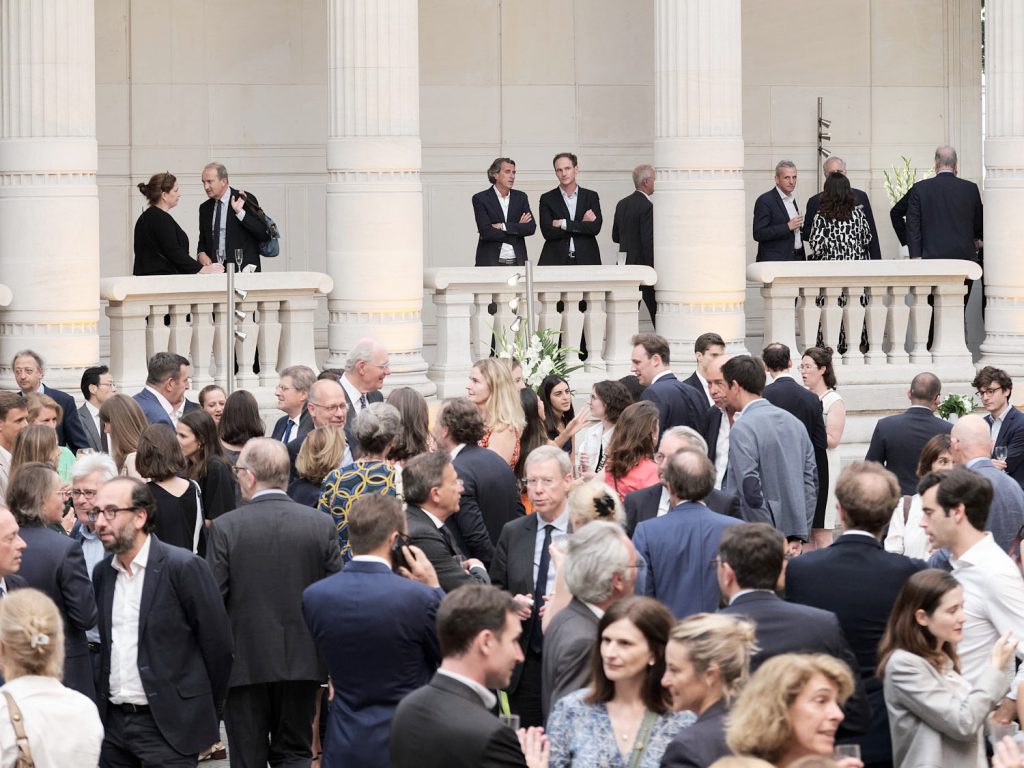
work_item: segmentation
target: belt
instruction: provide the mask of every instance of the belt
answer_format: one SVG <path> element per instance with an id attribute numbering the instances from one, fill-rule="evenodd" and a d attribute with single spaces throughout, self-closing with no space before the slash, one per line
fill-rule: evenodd
<path id="1" fill-rule="evenodd" d="M 111 706 L 125 713 L 140 714 L 148 714 L 151 708 L 147 705 L 140 705 L 128 703 L 118 704 L 113 704 L 112 702 Z"/>

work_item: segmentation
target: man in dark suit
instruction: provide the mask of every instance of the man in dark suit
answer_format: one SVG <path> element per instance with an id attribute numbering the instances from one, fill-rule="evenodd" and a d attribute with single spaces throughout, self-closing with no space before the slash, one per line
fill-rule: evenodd
<path id="1" fill-rule="evenodd" d="M 983 234 L 983 208 L 980 193 L 976 184 L 957 177 L 958 165 L 956 150 L 950 146 L 941 146 L 935 152 L 935 176 L 918 182 L 910 189 L 906 217 L 906 234 L 910 258 L 941 259 L 962 259 L 979 262 L 978 252 L 982 246 Z"/>
<path id="2" fill-rule="evenodd" d="M 144 389 L 133 396 L 143 411 L 149 424 L 164 423 L 174 429 L 180 415 L 189 410 L 185 394 L 190 385 L 190 362 L 182 356 L 168 352 L 158 352 L 148 360 L 147 379 Z"/>
<path id="3" fill-rule="evenodd" d="M 448 518 L 445 524 L 461 550 L 469 556 L 478 558 L 489 565 L 493 557 L 493 547 L 497 543 L 504 525 L 524 515 L 518 481 L 509 465 L 493 451 L 478 446 L 486 430 L 479 409 L 465 397 L 445 400 L 436 415 L 433 433 L 438 447 L 452 454 L 452 462 L 463 486 L 458 513 Z"/>
<path id="4" fill-rule="evenodd" d="M 344 391 L 350 417 L 345 424 L 346 439 L 353 458 L 359 458 L 359 448 L 354 431 L 355 419 L 370 403 L 383 402 L 384 397 L 381 391 L 387 377 L 391 372 L 387 350 L 381 343 L 369 338 L 361 338 L 354 344 L 346 359 L 344 372 L 338 381 Z"/>
<path id="5" fill-rule="evenodd" d="M 26 543 L 20 535 L 19 526 L 13 515 L 4 505 L 0 502 L 0 593 L 6 594 L 10 590 L 28 586 L 27 582 L 17 574 L 20 568 L 23 552 L 26 547 Z"/>
<path id="6" fill-rule="evenodd" d="M 651 198 L 654 192 L 656 172 L 653 166 L 645 164 L 634 168 L 632 175 L 635 191 L 617 203 L 613 221 L 612 240 L 619 245 L 620 256 L 618 262 L 628 265 L 637 265 L 654 266 L 653 249 L 653 207 Z M 654 286 L 641 286 L 641 295 L 654 324 L 657 306 Z"/>
<path id="7" fill-rule="evenodd" d="M 937 434 L 949 434 L 952 428 L 950 423 L 935 416 L 941 393 L 941 381 L 931 372 L 921 372 L 914 377 L 907 394 L 911 404 L 905 412 L 880 419 L 875 426 L 865 460 L 880 463 L 896 475 L 903 496 L 913 496 L 917 491 L 917 467 L 920 454 L 925 444 Z"/>
<path id="8" fill-rule="evenodd" d="M 991 366 L 986 366 L 980 370 L 972 382 L 987 413 L 985 419 L 989 426 L 994 443 L 993 456 L 996 449 L 1006 449 L 1005 466 L 1000 467 L 1024 487 L 1024 416 L 1011 402 L 1013 381 L 1005 371 Z"/>
<path id="9" fill-rule="evenodd" d="M 555 569 L 551 567 L 549 550 L 550 545 L 571 533 L 567 496 L 574 477 L 569 456 L 562 449 L 546 445 L 534 449 L 527 458 L 525 465 L 527 492 L 535 513 L 510 522 L 502 530 L 490 570 L 491 583 L 515 595 L 523 630 L 520 640 L 523 662 L 515 671 L 507 688 L 512 711 L 520 716 L 523 727 L 543 725 L 541 704 L 543 635 L 541 629 L 540 609 L 554 589 Z"/>
<path id="10" fill-rule="evenodd" d="M 603 221 L 598 193 L 578 186 L 576 182 L 577 169 L 577 158 L 573 153 L 564 152 L 554 156 L 553 165 L 560 186 L 543 194 L 539 202 L 540 228 L 545 241 L 538 263 L 542 266 L 578 265 L 601 265 L 600 250 L 596 239 L 601 229 Z"/>
<path id="11" fill-rule="evenodd" d="M 134 478 L 116 478 L 100 488 L 95 504 L 97 534 L 111 555 L 95 567 L 93 579 L 98 606 L 102 655 L 98 709 L 106 731 L 100 758 L 101 765 L 126 765 L 196 766 L 198 753 L 219 739 L 218 724 L 230 677 L 233 657 L 231 626 L 215 582 L 205 561 L 184 549 L 164 544 L 151 534 L 155 526 L 156 502 L 146 484 Z M 112 645 L 124 649 L 112 655 Z"/>
<path id="12" fill-rule="evenodd" d="M 349 410 L 345 394 L 338 380 L 329 378 L 321 378 L 311 386 L 306 407 L 311 419 L 313 428 L 330 426 L 344 431 L 348 421 L 347 415 Z M 291 469 L 290 475 L 293 480 L 297 477 L 295 465 L 299 452 L 309 432 L 305 432 L 288 442 L 287 447 Z M 353 462 L 348 432 L 346 432 L 346 447 L 341 466 L 345 466 Z"/>
<path id="13" fill-rule="evenodd" d="M 786 570 L 786 597 L 788 601 L 834 613 L 856 659 L 856 668 L 871 706 L 873 717 L 870 730 L 858 740 L 865 763 L 876 768 L 892 765 L 892 750 L 882 686 L 875 674 L 878 662 L 878 648 L 896 598 L 908 578 L 926 566 L 924 562 L 885 551 L 881 544 L 881 535 L 900 496 L 900 489 L 894 474 L 874 462 L 853 462 L 844 468 L 837 482 L 837 510 L 843 533 L 832 546 L 814 551 L 791 560 Z"/>
<path id="14" fill-rule="evenodd" d="M 28 412 L 24 399 L 17 393 L 0 391 L 0 506 L 6 494 L 11 467 L 13 446 L 18 434 L 27 426 Z"/>
<path id="15" fill-rule="evenodd" d="M 706 440 L 709 459 L 716 465 L 716 489 L 721 489 L 725 484 L 728 468 L 729 444 L 730 435 L 736 416 L 736 411 L 729 402 L 727 396 L 728 389 L 721 368 L 730 358 L 724 355 L 714 359 L 708 367 L 707 375 L 709 392 L 714 403 L 708 410 L 705 417 L 705 424 L 702 434 Z"/>
<path id="16" fill-rule="evenodd" d="M 694 346 L 696 369 L 683 383 L 695 388 L 705 396 L 709 406 L 714 404 L 714 400 L 711 394 L 708 382 L 708 370 L 715 360 L 724 355 L 725 351 L 725 344 L 720 334 L 709 332 L 700 335 L 696 340 Z"/>
<path id="17" fill-rule="evenodd" d="M 705 397 L 692 387 L 681 383 L 670 368 L 670 347 L 666 338 L 652 333 L 642 333 L 632 336 L 631 371 L 636 375 L 641 385 L 645 387 L 641 399 L 655 403 L 659 411 L 659 435 L 676 426 L 688 426 L 698 431 L 704 428 L 707 407 Z"/>
<path id="18" fill-rule="evenodd" d="M 230 187 L 226 167 L 219 163 L 210 163 L 203 168 L 202 183 L 208 199 L 199 206 L 199 234 L 197 248 L 197 258 L 201 264 L 208 265 L 215 262 L 218 252 L 222 252 L 228 261 L 234 259 L 236 249 L 243 249 L 242 269 L 251 264 L 257 272 L 261 271 L 259 244 L 270 239 L 270 234 L 265 220 L 256 215 L 254 207 L 258 208 L 258 202 L 253 194 Z"/>
<path id="19" fill-rule="evenodd" d="M 279 382 L 275 390 L 278 409 L 285 413 L 275 424 L 271 437 L 286 444 L 292 440 L 302 437 L 314 428 L 312 418 L 307 407 L 310 389 L 316 380 L 316 373 L 306 365 L 294 365 L 286 368 L 279 373 Z"/>
<path id="20" fill-rule="evenodd" d="M 416 546 L 401 547 L 407 518 L 396 498 L 373 495 L 360 497 L 352 506 L 348 523 L 349 540 L 354 556 L 341 572 L 308 586 L 302 596 L 303 613 L 315 642 L 326 663 L 334 691 L 327 717 L 324 764 L 337 766 L 349 764 L 367 768 L 389 768 L 388 743 L 391 720 L 401 698 L 428 682 L 441 660 L 435 626 L 438 607 L 444 595 L 430 562 Z M 397 566 L 406 578 L 393 572 L 393 551 L 397 545 L 407 566 Z"/>
<path id="21" fill-rule="evenodd" d="M 519 640 L 521 629 L 518 617 L 519 604 L 506 593 L 494 587 L 471 584 L 445 597 L 437 614 L 437 632 L 443 658 L 441 667 L 428 684 L 408 695 L 399 705 L 391 724 L 390 755 L 392 768 L 525 768 L 526 762 L 515 733 L 490 713 L 498 701 L 491 689 L 508 689 L 516 663 L 523 658 Z"/>
<path id="22" fill-rule="evenodd" d="M 74 398 L 65 392 L 46 386 L 43 382 L 45 371 L 45 364 L 42 356 L 30 349 L 15 352 L 11 365 L 15 379 L 23 397 L 35 392 L 47 395 L 60 405 L 63 412 L 62 421 L 56 426 L 58 443 L 67 447 L 73 453 L 90 446 L 77 412 L 77 408 Z"/>
<path id="23" fill-rule="evenodd" d="M 244 765 L 286 765 L 311 760 L 311 728 L 317 691 L 328 675 L 301 613 L 301 596 L 306 587 L 342 567 L 336 529 L 329 516 L 292 501 L 285 492 L 288 482 L 288 458 L 284 445 L 269 438 L 255 438 L 244 445 L 236 466 L 240 492 L 248 503 L 215 519 L 209 529 L 206 558 L 225 603 L 235 643 L 235 656 L 224 713 L 225 727 L 234 758 Z"/>
<path id="24" fill-rule="evenodd" d="M 506 157 L 500 157 L 493 161 L 487 172 L 487 178 L 493 186 L 472 196 L 472 204 L 479 237 L 475 258 L 475 266 L 508 266 L 525 264 L 527 257 L 525 238 L 534 234 L 536 227 L 526 193 L 512 189 L 515 182 L 516 166 L 514 161 Z"/>
<path id="25" fill-rule="evenodd" d="M 417 455 L 408 461 L 402 471 L 402 482 L 407 516 L 409 541 L 419 547 L 430 561 L 445 592 L 450 592 L 459 587 L 473 583 L 490 584 L 485 564 L 476 558 L 465 558 L 444 522 L 458 513 L 462 484 L 447 452 L 440 450 Z"/>
<path id="26" fill-rule="evenodd" d="M 117 393 L 116 385 L 107 366 L 94 366 L 86 369 L 83 373 L 80 387 L 85 401 L 84 405 L 78 409 L 78 415 L 88 442 L 88 447 L 95 451 L 102 452 L 108 452 L 108 441 L 102 430 L 99 420 L 99 410 L 103 403 L 113 395 Z"/>
<path id="27" fill-rule="evenodd" d="M 664 480 L 664 473 L 668 460 L 677 453 L 684 450 L 695 450 L 707 456 L 707 443 L 698 432 L 688 427 L 672 427 L 662 435 L 658 453 L 655 458 L 662 476 L 662 483 L 628 493 L 624 501 L 626 513 L 626 532 L 631 538 L 640 523 L 663 516 L 673 507 L 670 490 Z M 738 496 L 724 492 L 713 488 L 699 501 L 717 514 L 741 520 Z M 695 499 L 684 499 L 688 501 L 698 501 Z"/>
<path id="28" fill-rule="evenodd" d="M 869 199 L 865 192 L 855 188 L 851 188 L 857 206 L 861 207 L 867 220 L 871 234 L 871 240 L 868 246 L 869 259 L 881 259 L 878 234 Z M 801 237 L 804 242 L 809 241 L 815 215 L 820 207 L 821 192 L 808 199 L 805 208 L 804 218 L 801 230 Z M 823 178 L 828 178 L 831 173 L 839 173 L 846 177 L 847 169 L 845 161 L 836 155 L 831 155 L 823 164 Z"/>
<path id="29" fill-rule="evenodd" d="M 588 685 L 592 669 L 592 653 L 597 640 L 599 617 L 618 600 L 633 594 L 639 560 L 635 549 L 618 524 L 604 521 L 593 521 L 570 538 L 563 566 L 566 585 L 572 597 L 570 603 L 551 619 L 544 637 L 542 689 L 542 707 L 545 719 L 560 698 Z"/>
<path id="30" fill-rule="evenodd" d="M 847 702 L 845 723 L 852 732 L 862 733 L 870 726 L 870 711 L 863 688 L 856 674 L 857 662 L 844 636 L 836 615 L 828 611 L 783 601 L 775 592 L 783 586 L 786 563 L 786 541 L 782 534 L 765 522 L 730 527 L 722 534 L 717 561 L 717 574 L 722 597 L 728 604 L 720 612 L 745 618 L 755 623 L 756 641 L 760 649 L 751 659 L 751 673 L 767 659 L 785 653 L 825 653 L 846 662 L 857 681 L 855 693 Z"/>
<path id="31" fill-rule="evenodd" d="M 756 261 L 803 261 L 806 257 L 800 230 L 805 218 L 799 211 L 794 194 L 797 181 L 797 170 L 795 164 L 787 160 L 778 162 L 775 171 L 775 187 L 759 196 L 755 202 L 753 210 L 753 238 L 758 244 Z"/>

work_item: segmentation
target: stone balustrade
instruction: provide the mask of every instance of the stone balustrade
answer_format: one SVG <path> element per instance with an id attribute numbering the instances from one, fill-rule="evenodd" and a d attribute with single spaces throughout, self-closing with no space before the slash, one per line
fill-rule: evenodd
<path id="1" fill-rule="evenodd" d="M 110 322 L 110 370 L 123 392 L 135 391 L 145 383 L 148 357 L 159 351 L 172 351 L 190 359 L 193 391 L 212 383 L 226 384 L 227 276 L 223 275 L 120 276 L 101 280 L 101 297 L 108 302 L 106 313 Z M 242 314 L 235 326 L 246 335 L 244 340 L 235 342 L 238 365 L 236 388 L 244 389 L 274 388 L 278 380 L 277 371 L 290 365 L 303 364 L 316 368 L 314 349 L 314 313 L 318 303 L 334 288 L 329 275 L 313 272 L 237 274 L 234 286 L 247 295 L 236 297 L 236 309 Z M 253 364 L 258 351 L 259 371 Z"/>
<path id="2" fill-rule="evenodd" d="M 632 335 L 638 332 L 640 285 L 653 285 L 657 278 L 654 269 L 642 266 L 612 266 L 591 267 L 567 266 L 533 268 L 534 312 L 537 330 L 560 329 L 568 347 L 577 347 L 582 334 L 586 335 L 588 355 L 581 369 L 573 373 L 573 386 L 580 391 L 594 381 L 606 378 L 619 378 L 629 373 Z M 437 319 L 437 354 L 427 376 L 437 384 L 439 397 L 464 395 L 467 378 L 474 361 L 489 356 L 493 328 L 508 329 L 514 318 L 509 302 L 515 297 L 520 297 L 519 314 L 526 317 L 525 275 L 523 267 L 469 268 L 430 268 L 424 272 L 424 286 L 433 296 Z M 578 352 L 570 349 L 568 360 L 570 365 L 581 364 Z M 508 281 L 518 273 L 522 279 L 511 287 Z M 495 315 L 488 312 L 491 305 L 497 306 Z"/>

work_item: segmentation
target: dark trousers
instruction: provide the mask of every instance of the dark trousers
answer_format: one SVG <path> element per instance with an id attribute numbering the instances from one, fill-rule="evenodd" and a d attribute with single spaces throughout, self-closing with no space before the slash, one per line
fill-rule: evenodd
<path id="1" fill-rule="evenodd" d="M 640 289 L 643 302 L 647 308 L 653 325 L 655 324 L 655 317 L 657 309 L 656 295 L 654 286 L 641 286 Z"/>
<path id="2" fill-rule="evenodd" d="M 268 763 L 275 768 L 308 768 L 311 761 L 312 724 L 315 712 L 315 703 L 320 691 L 320 683 L 316 681 L 283 681 L 279 682 L 230 687 L 224 710 L 224 722 L 228 741 L 230 764 L 233 768 L 265 768 Z"/>
<path id="3" fill-rule="evenodd" d="M 541 705 L 542 675 L 542 655 L 531 650 L 527 649 L 516 691 L 508 695 L 511 712 L 520 716 L 520 727 L 544 726 L 544 718 Z"/>
<path id="4" fill-rule="evenodd" d="M 102 744 L 99 764 L 101 768 L 192 768 L 197 765 L 198 754 L 183 755 L 176 751 L 164 738 L 149 711 L 134 713 L 128 712 L 113 704 L 108 704 L 107 716 L 104 724 L 105 734 Z"/>

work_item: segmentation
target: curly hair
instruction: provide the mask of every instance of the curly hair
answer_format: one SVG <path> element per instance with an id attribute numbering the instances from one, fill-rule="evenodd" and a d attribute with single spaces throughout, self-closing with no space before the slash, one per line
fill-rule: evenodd
<path id="1" fill-rule="evenodd" d="M 657 407 L 649 401 L 642 401 L 629 406 L 623 411 L 617 424 L 608 447 L 608 456 L 606 470 L 613 478 L 621 479 L 643 459 L 652 457 L 655 449 L 655 439 L 654 435 L 659 423 L 659 413 Z"/>

